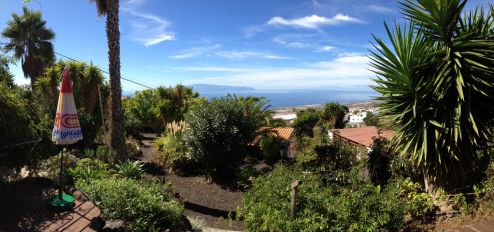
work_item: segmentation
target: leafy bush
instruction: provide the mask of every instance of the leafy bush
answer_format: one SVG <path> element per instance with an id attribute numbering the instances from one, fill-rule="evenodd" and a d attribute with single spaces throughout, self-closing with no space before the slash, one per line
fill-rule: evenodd
<path id="1" fill-rule="evenodd" d="M 173 170 L 179 169 L 185 171 L 190 171 L 194 169 L 196 165 L 190 155 L 187 155 L 183 140 L 183 133 L 185 125 L 177 126 L 182 124 L 180 123 L 176 124 L 167 124 L 167 134 L 161 136 L 156 139 L 154 145 L 160 152 L 157 158 L 157 162 L 166 164 Z"/>
<path id="2" fill-rule="evenodd" d="M 429 215 L 434 212 L 434 202 L 430 195 L 422 191 L 423 190 L 422 186 L 418 183 L 414 182 L 407 178 L 403 181 L 398 183 L 401 192 L 400 194 L 402 198 L 404 198 L 407 203 L 407 207 L 410 214 L 414 217 L 420 217 L 424 216 Z"/>
<path id="3" fill-rule="evenodd" d="M 104 215 L 110 219 L 121 219 L 128 223 L 131 231 L 148 231 L 152 228 L 170 229 L 172 231 L 184 231 L 184 224 L 181 219 L 181 214 L 184 207 L 171 198 L 171 185 L 167 183 L 162 183 L 155 181 L 148 181 L 125 178 L 113 178 L 80 180 L 76 182 L 76 187 L 86 193 L 91 199 L 102 211 Z"/>
<path id="4" fill-rule="evenodd" d="M 393 150 L 388 144 L 387 138 L 379 137 L 374 137 L 373 142 L 372 151 L 368 155 L 369 159 L 368 160 L 368 167 L 371 181 L 377 185 L 385 185 L 391 177 L 390 163 L 392 158 L 397 155 Z"/>
<path id="5" fill-rule="evenodd" d="M 262 153 L 264 159 L 269 163 L 274 163 L 279 159 L 281 158 L 280 151 L 283 149 L 282 142 L 280 139 L 272 135 L 264 135 L 260 137 L 259 146 Z"/>
<path id="6" fill-rule="evenodd" d="M 117 165 L 116 166 L 118 173 L 119 174 L 124 177 L 129 178 L 139 179 L 142 177 L 143 173 L 143 164 L 139 161 L 134 161 L 126 160 Z"/>
<path id="7" fill-rule="evenodd" d="M 313 130 L 314 128 L 320 120 L 322 116 L 321 111 L 317 111 L 313 109 L 308 109 L 306 110 L 302 110 L 298 112 L 297 113 L 297 118 L 293 123 L 293 127 L 295 130 L 296 135 L 300 137 L 305 136 L 313 137 Z"/>
<path id="8" fill-rule="evenodd" d="M 192 109 L 186 117 L 187 130 L 184 135 L 184 141 L 187 149 L 187 153 L 196 163 L 201 165 L 203 170 L 209 175 L 224 176 L 230 175 L 241 160 L 245 152 L 247 144 L 252 141 L 256 129 L 255 124 L 251 118 L 245 116 L 243 105 L 238 101 L 232 98 L 225 98 L 214 99 L 209 102 L 202 103 Z"/>
<path id="9" fill-rule="evenodd" d="M 0 147 L 8 147 L 5 149 L 0 150 L 0 162 L 3 166 L 19 168 L 25 165 L 36 167 L 40 161 L 47 158 L 56 152 L 56 148 L 50 140 L 51 132 L 50 130 L 53 126 L 53 119 L 48 112 L 39 104 L 40 98 L 27 86 L 22 87 L 14 85 L 10 85 L 7 81 L 0 81 Z M 18 146 L 11 146 L 17 144 L 40 139 L 42 141 L 25 144 Z M 5 75 L 4 71 L 8 74 L 8 70 L 0 70 L 0 75 Z"/>
<path id="10" fill-rule="evenodd" d="M 255 180 L 251 189 L 245 194 L 243 207 L 238 210 L 238 216 L 244 220 L 246 226 L 249 231 L 397 231 L 404 223 L 405 206 L 398 198 L 398 189 L 393 186 L 383 189 L 374 186 L 367 182 L 354 181 L 354 185 L 347 187 L 340 187 L 333 185 L 326 187 L 321 183 L 318 176 L 310 173 L 304 173 L 300 170 L 282 166 L 272 172 Z M 293 180 L 301 180 L 302 184 L 298 188 L 297 198 L 296 215 L 294 219 L 288 219 L 290 207 L 290 193 L 287 188 Z"/>
<path id="11" fill-rule="evenodd" d="M 39 173 L 40 175 L 56 181 L 60 174 L 60 155 L 56 155 L 45 160 L 41 161 L 39 168 Z M 68 170 L 75 167 L 78 160 L 78 158 L 69 152 L 65 151 L 64 150 L 63 159 L 63 163 L 65 172 L 64 175 L 68 172 Z"/>
<path id="12" fill-rule="evenodd" d="M 300 152 L 297 154 L 296 159 L 297 166 L 303 170 L 317 173 L 326 184 L 335 183 L 344 184 L 353 165 L 357 164 L 357 156 L 358 150 L 351 146 L 343 144 L 337 141 L 330 143 L 320 145 L 317 139 L 305 138 L 304 140 L 305 146 L 302 147 Z"/>
<path id="13" fill-rule="evenodd" d="M 85 158 L 78 160 L 75 166 L 75 167 L 68 169 L 69 173 L 72 177 L 72 178 L 79 179 L 99 179 L 104 177 L 108 169 L 108 164 L 96 159 L 86 158 Z"/>
<path id="14" fill-rule="evenodd" d="M 234 178 L 236 182 L 236 188 L 241 190 L 245 190 L 249 188 L 252 184 L 255 179 L 264 173 L 265 173 L 271 170 L 270 166 L 262 169 L 263 170 L 258 171 L 254 165 L 250 164 L 246 164 L 241 167 L 237 168 L 234 173 Z"/>
<path id="15" fill-rule="evenodd" d="M 325 122 L 328 128 L 328 129 L 343 128 L 345 127 L 344 116 L 349 112 L 349 108 L 348 107 L 344 105 L 340 105 L 339 103 L 331 103 L 333 102 L 325 104 L 324 109 L 322 113 L 322 118 Z"/>
<path id="16" fill-rule="evenodd" d="M 371 112 L 367 112 L 366 116 L 363 120 L 366 125 L 369 126 L 379 126 L 380 123 L 378 115 L 375 114 Z"/>
<path id="17" fill-rule="evenodd" d="M 114 150 L 110 147 L 105 145 L 101 145 L 96 148 L 95 154 L 95 158 L 106 163 L 113 163 L 118 157 L 116 151 Z"/>
<path id="18" fill-rule="evenodd" d="M 185 115 L 199 100 L 199 94 L 195 92 L 189 87 L 181 85 L 177 85 L 174 87 L 161 87 L 151 90 L 136 91 L 133 97 L 128 98 L 123 101 L 124 116 L 128 122 L 126 126 L 129 131 L 150 131 L 159 132 L 163 130 L 165 125 L 174 121 L 181 121 L 184 119 Z"/>

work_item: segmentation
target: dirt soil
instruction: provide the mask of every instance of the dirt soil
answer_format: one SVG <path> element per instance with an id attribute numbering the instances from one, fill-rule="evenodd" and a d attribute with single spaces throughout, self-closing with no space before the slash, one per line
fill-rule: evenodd
<path id="1" fill-rule="evenodd" d="M 237 207 L 241 206 L 242 200 L 243 192 L 235 191 L 231 190 L 216 183 L 206 180 L 203 176 L 181 176 L 168 172 L 167 167 L 161 167 L 151 163 L 156 152 L 152 145 L 156 135 L 154 134 L 143 134 L 142 146 L 141 147 L 142 154 L 137 158 L 148 164 L 144 166 L 148 176 L 163 177 L 173 184 L 176 192 L 183 201 L 185 209 L 184 213 L 188 218 L 192 218 L 203 222 L 204 226 L 221 229 L 232 230 L 244 230 L 243 222 L 235 220 L 235 211 Z"/>

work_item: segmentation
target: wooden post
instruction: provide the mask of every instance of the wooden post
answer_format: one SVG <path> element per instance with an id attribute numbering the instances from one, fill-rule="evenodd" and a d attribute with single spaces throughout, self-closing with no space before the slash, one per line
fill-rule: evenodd
<path id="1" fill-rule="evenodd" d="M 296 195 L 297 189 L 300 184 L 300 182 L 301 181 L 297 180 L 291 183 L 291 200 L 290 213 L 290 217 L 291 219 L 295 218 L 295 214 L 296 200 Z"/>

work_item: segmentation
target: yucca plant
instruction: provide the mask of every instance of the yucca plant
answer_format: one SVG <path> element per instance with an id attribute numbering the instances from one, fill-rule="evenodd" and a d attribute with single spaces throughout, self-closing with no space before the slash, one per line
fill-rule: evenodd
<path id="1" fill-rule="evenodd" d="M 117 165 L 116 166 L 119 174 L 124 177 L 128 178 L 139 179 L 141 178 L 144 172 L 143 171 L 143 164 L 139 161 L 134 161 L 126 160 Z"/>
<path id="2" fill-rule="evenodd" d="M 480 157 L 476 156 L 476 151 L 484 149 L 493 137 L 492 131 L 494 110 L 494 50 L 492 8 L 487 15 L 481 10 L 464 13 L 465 0 L 408 0 L 401 3 L 403 12 L 408 21 L 404 27 L 397 25 L 392 29 L 385 25 L 390 45 L 374 36 L 376 51 L 371 51 L 371 68 L 377 75 L 373 88 L 383 95 L 377 98 L 381 103 L 381 114 L 385 122 L 396 131 L 393 141 L 396 148 L 409 158 L 424 171 L 427 187 L 437 186 L 452 189 L 465 186 L 468 180 L 478 167 Z"/>

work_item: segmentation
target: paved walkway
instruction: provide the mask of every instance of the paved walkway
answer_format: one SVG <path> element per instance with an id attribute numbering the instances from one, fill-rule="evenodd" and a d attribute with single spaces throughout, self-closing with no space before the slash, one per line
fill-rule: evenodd
<path id="1" fill-rule="evenodd" d="M 471 225 L 467 225 L 460 227 L 462 228 L 457 228 L 446 232 L 494 232 L 494 221 L 484 221 Z"/>
<path id="2" fill-rule="evenodd" d="M 56 215 L 52 220 L 48 220 L 41 223 L 39 228 L 41 228 L 40 231 L 53 232 L 57 231 L 84 232 L 92 232 L 97 231 L 101 226 L 94 220 L 99 217 L 101 213 L 100 209 L 98 208 L 90 201 L 82 202 L 76 200 L 75 202 L 76 204 L 73 210 Z"/>
<path id="3" fill-rule="evenodd" d="M 85 201 L 80 197 L 81 193 L 77 191 L 73 194 L 76 199 L 74 208 L 68 211 L 62 212 L 57 212 L 49 208 L 48 203 L 48 199 L 56 193 L 50 180 L 42 178 L 26 178 L 26 179 L 13 184 L 4 191 L 0 193 L 0 232 L 21 231 L 40 231 L 53 232 L 58 231 L 83 232 L 98 231 L 102 226 L 102 222 L 98 219 L 101 213 L 100 209 L 96 207 L 91 201 Z"/>

